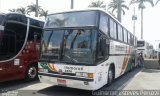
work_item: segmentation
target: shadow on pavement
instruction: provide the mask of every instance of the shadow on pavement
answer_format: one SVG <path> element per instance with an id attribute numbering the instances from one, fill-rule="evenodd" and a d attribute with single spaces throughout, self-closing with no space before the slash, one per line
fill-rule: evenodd
<path id="1" fill-rule="evenodd" d="M 4 92 L 5 90 L 5 92 L 9 91 L 16 90 L 26 87 L 33 84 L 41 82 L 39 80 L 33 81 L 31 82 L 23 80 L 15 80 L 13 81 L 9 81 L 0 83 L 0 93 Z"/>
<path id="2" fill-rule="evenodd" d="M 40 96 L 100 96 L 105 94 L 101 94 L 99 93 L 103 91 L 104 92 L 111 90 L 114 91 L 118 90 L 122 90 L 134 77 L 135 75 L 141 71 L 141 69 L 139 68 L 137 68 L 131 72 L 129 72 L 116 79 L 113 83 L 109 86 L 106 85 L 99 89 L 100 90 L 93 91 L 89 91 L 76 89 L 63 87 L 55 86 L 50 87 L 37 91 L 37 94 L 40 94 Z M 107 96 L 106 94 L 105 96 Z"/>

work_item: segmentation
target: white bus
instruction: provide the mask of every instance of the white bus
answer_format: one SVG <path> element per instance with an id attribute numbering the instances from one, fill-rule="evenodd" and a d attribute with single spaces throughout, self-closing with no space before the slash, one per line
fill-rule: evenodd
<path id="1" fill-rule="evenodd" d="M 132 34 L 123 26 L 115 19 L 103 10 L 95 9 L 90 9 L 86 10 L 80 10 L 64 12 L 52 14 L 47 17 L 45 24 L 41 42 L 41 54 L 38 65 L 39 69 L 39 78 L 41 82 L 49 83 L 49 84 L 69 87 L 88 90 L 96 90 L 100 88 L 106 84 L 111 84 L 114 79 L 120 76 L 126 72 L 131 70 L 135 66 L 136 46 L 136 37 Z"/>
<path id="2" fill-rule="evenodd" d="M 153 58 L 153 52 L 154 54 L 153 49 L 154 51 L 153 45 L 149 44 L 147 41 L 143 40 L 138 40 L 137 43 L 137 53 L 143 52 L 142 53 L 144 58 L 149 59 L 149 58 Z"/>

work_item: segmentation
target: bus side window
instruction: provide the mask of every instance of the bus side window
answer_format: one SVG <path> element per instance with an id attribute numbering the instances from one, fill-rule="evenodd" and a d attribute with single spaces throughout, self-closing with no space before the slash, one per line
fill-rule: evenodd
<path id="1" fill-rule="evenodd" d="M 98 44 L 97 51 L 98 52 L 97 55 L 97 61 L 99 62 L 104 60 L 108 58 L 109 54 L 109 40 L 108 40 L 101 34 L 99 34 Z"/>

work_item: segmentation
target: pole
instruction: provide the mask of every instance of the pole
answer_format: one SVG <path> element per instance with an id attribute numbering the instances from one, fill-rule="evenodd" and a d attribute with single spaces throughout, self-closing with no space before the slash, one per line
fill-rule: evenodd
<path id="1" fill-rule="evenodd" d="M 118 0 L 118 6 L 117 4 L 118 10 L 117 17 L 120 23 L 121 21 L 121 0 Z"/>
<path id="2" fill-rule="evenodd" d="M 36 0 L 36 10 L 35 17 L 38 17 L 38 0 Z"/>
<path id="3" fill-rule="evenodd" d="M 74 0 L 71 0 L 71 9 L 73 9 L 74 5 Z"/>
<path id="4" fill-rule="evenodd" d="M 133 33 L 135 37 L 135 18 L 133 21 Z M 134 11 L 134 18 L 135 16 L 135 7 L 133 11 Z"/>
<path id="5" fill-rule="evenodd" d="M 135 21 L 137 20 L 137 16 L 135 14 L 135 8 L 134 6 L 133 13 L 132 19 L 133 21 L 133 33 L 135 36 Z"/>
<path id="6" fill-rule="evenodd" d="M 143 8 L 141 8 L 141 38 L 143 41 Z"/>

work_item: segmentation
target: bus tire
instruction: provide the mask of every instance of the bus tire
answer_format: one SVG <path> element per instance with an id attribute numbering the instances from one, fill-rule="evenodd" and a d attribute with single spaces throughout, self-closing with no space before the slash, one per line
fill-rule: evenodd
<path id="1" fill-rule="evenodd" d="M 113 66 L 110 66 L 108 72 L 108 77 L 107 84 L 110 85 L 111 85 L 112 81 L 113 83 L 114 77 L 114 73 Z"/>
<path id="2" fill-rule="evenodd" d="M 26 73 L 25 80 L 28 81 L 32 81 L 38 79 L 38 65 L 36 64 L 32 64 L 27 68 Z"/>

